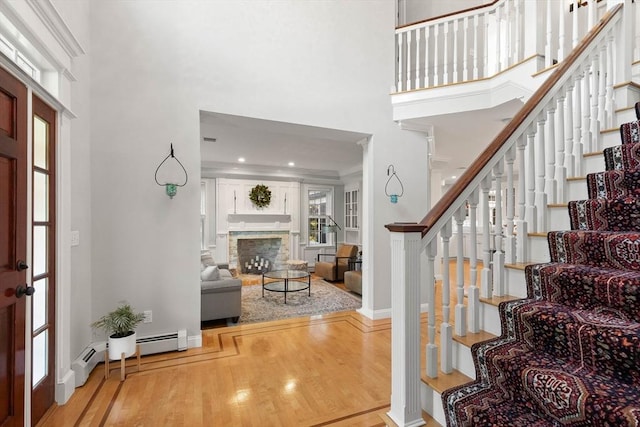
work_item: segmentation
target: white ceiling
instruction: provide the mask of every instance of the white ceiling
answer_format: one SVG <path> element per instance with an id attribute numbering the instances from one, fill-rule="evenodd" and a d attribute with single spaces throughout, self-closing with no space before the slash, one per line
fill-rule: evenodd
<path id="1" fill-rule="evenodd" d="M 342 177 L 362 172 L 362 148 L 357 144 L 371 136 L 361 133 L 203 111 L 200 113 L 202 170 L 204 177 L 225 175 L 253 177 L 257 175 L 271 177 L 283 177 L 321 181 L 336 182 Z M 508 122 L 522 105 L 521 100 L 514 100 L 493 108 L 466 112 L 406 120 L 402 123 L 420 127 L 433 126 L 435 144 L 434 167 L 440 171 L 444 179 L 451 180 L 460 175 Z M 244 163 L 237 162 L 240 157 L 247 159 Z M 287 166 L 289 162 L 295 162 L 295 167 Z M 215 141 L 206 140 L 213 137 Z"/>
<path id="2" fill-rule="evenodd" d="M 362 168 L 362 148 L 357 143 L 367 139 L 369 135 L 361 133 L 246 117 L 202 111 L 200 115 L 201 129 L 201 151 L 203 176 L 216 175 L 281 176 L 321 180 L 337 180 L 343 176 L 361 172 Z M 241 157 L 246 158 L 243 164 L 237 160 Z M 288 162 L 295 162 L 295 167 L 288 166 Z M 212 138 L 216 141 L 206 141 Z"/>

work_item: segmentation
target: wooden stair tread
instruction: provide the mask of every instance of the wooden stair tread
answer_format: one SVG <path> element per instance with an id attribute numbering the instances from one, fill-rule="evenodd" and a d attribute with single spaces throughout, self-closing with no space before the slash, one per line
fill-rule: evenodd
<path id="1" fill-rule="evenodd" d="M 534 264 L 538 264 L 535 262 L 519 262 L 521 263 L 505 264 L 505 268 L 520 270 L 524 270 L 526 266 Z"/>
<path id="2" fill-rule="evenodd" d="M 582 181 L 586 180 L 586 176 L 576 176 L 574 177 L 569 177 L 568 176 L 567 181 Z"/>
<path id="3" fill-rule="evenodd" d="M 584 152 L 583 157 L 588 157 L 599 156 L 603 155 L 603 151 L 599 151 L 595 152 L 585 153 Z"/>
<path id="4" fill-rule="evenodd" d="M 519 299 L 523 299 L 521 298 L 509 295 L 505 295 L 503 296 L 493 296 L 489 298 L 479 297 L 480 302 L 481 302 L 496 306 L 498 306 L 500 303 Z"/>
<path id="5" fill-rule="evenodd" d="M 534 233 L 528 233 L 527 235 L 530 237 L 542 237 L 546 238 L 548 234 L 547 232 L 538 232 Z"/>
<path id="6" fill-rule="evenodd" d="M 599 132 L 602 134 L 615 132 L 619 132 L 619 126 L 618 128 L 613 128 L 603 129 Z"/>
<path id="7" fill-rule="evenodd" d="M 446 390 L 473 381 L 473 379 L 454 369 L 449 375 L 439 370 L 437 378 L 429 378 L 424 371 L 421 375 L 421 381 L 440 394 L 441 394 Z"/>
<path id="8" fill-rule="evenodd" d="M 568 204 L 566 203 L 558 203 L 554 204 L 548 204 L 547 207 L 550 208 L 567 208 L 568 206 Z"/>
<path id="9" fill-rule="evenodd" d="M 497 336 L 491 333 L 482 330 L 477 333 L 470 333 L 468 332 L 466 336 L 459 336 L 455 334 L 453 336 L 453 340 L 468 347 L 470 347 L 474 344 L 492 339 L 497 338 Z"/>

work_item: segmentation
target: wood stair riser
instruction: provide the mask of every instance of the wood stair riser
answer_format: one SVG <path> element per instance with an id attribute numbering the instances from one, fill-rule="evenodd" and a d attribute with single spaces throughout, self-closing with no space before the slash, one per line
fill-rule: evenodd
<path id="1" fill-rule="evenodd" d="M 622 110 L 618 110 L 616 113 L 616 118 L 619 123 L 625 123 L 637 120 L 634 108 L 626 108 Z"/>

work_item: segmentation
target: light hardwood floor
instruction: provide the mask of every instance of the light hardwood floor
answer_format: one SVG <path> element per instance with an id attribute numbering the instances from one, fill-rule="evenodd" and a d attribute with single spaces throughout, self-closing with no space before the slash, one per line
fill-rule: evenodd
<path id="1" fill-rule="evenodd" d="M 381 416 L 390 409 L 390 344 L 391 328 L 390 319 L 372 321 L 354 311 L 327 315 L 256 324 L 217 328 L 203 331 L 203 348 L 143 357 L 140 372 L 136 370 L 135 361 L 130 359 L 126 380 L 120 383 L 118 364 L 112 364 L 111 378 L 104 380 L 102 364 L 95 369 L 86 384 L 78 389 L 66 405 L 52 407 L 38 425 L 43 426 L 326 426 L 384 426 Z M 424 414 L 428 426 L 438 426 L 436 422 Z M 425 315 L 422 319 L 423 342 L 426 336 Z"/>

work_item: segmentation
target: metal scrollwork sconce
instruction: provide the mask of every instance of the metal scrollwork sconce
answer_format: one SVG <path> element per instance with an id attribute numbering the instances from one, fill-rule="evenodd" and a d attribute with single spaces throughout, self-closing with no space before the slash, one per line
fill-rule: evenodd
<path id="1" fill-rule="evenodd" d="M 386 183 L 385 188 L 385 194 L 390 198 L 390 202 L 394 204 L 398 202 L 398 198 L 402 196 L 404 192 L 404 188 L 402 183 L 396 173 L 393 165 L 389 165 L 387 170 L 387 174 L 389 177 Z M 393 178 L 396 179 L 400 187 L 399 193 L 395 192 L 389 193 L 389 185 Z"/>
<path id="2" fill-rule="evenodd" d="M 182 187 L 186 185 L 188 180 L 188 175 L 186 170 L 182 164 L 174 154 L 173 146 L 171 143 L 170 148 L 170 153 L 159 165 L 156 170 L 155 175 L 155 180 L 158 185 L 165 187 L 166 194 L 172 199 L 177 193 L 177 187 Z M 170 158 L 174 159 L 180 166 L 184 172 L 185 176 L 184 183 L 180 184 L 174 183 L 160 183 L 157 178 L 158 172 L 164 163 Z"/>

